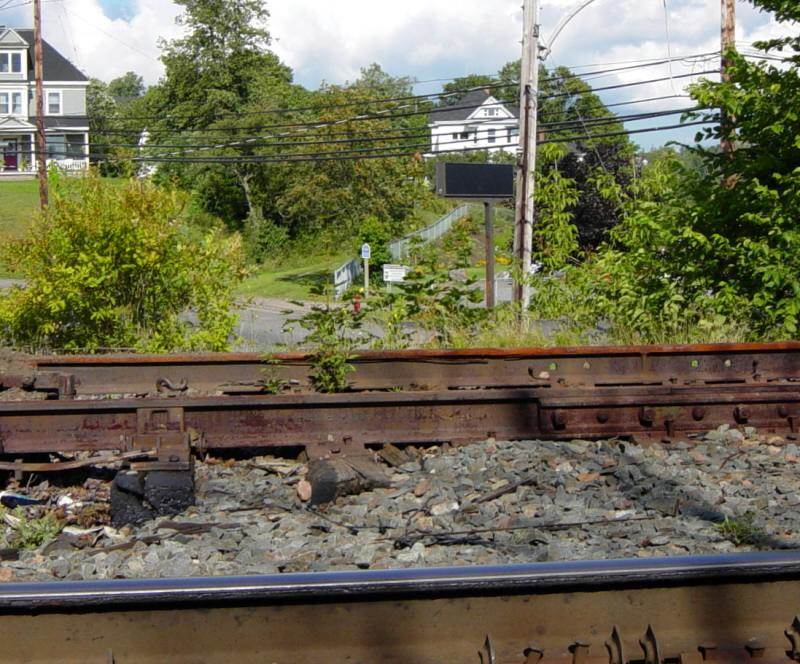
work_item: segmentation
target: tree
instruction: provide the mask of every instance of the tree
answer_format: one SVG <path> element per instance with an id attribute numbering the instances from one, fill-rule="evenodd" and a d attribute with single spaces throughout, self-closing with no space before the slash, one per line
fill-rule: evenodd
<path id="1" fill-rule="evenodd" d="M 703 169 L 687 169 L 676 159 L 663 158 L 645 169 L 644 176 L 629 196 L 609 186 L 625 220 L 612 231 L 611 240 L 585 268 L 591 290 L 579 299 L 594 302 L 620 328 L 639 333 L 643 340 L 656 340 L 668 329 L 732 330 L 734 337 L 757 339 L 795 338 L 800 328 L 800 150 L 800 37 L 793 36 L 756 45 L 780 59 L 755 61 L 730 51 L 730 81 L 703 81 L 690 88 L 697 105 L 711 110 L 694 114 L 714 124 L 697 134 L 696 154 L 702 159 Z M 780 21 L 800 21 L 800 6 L 789 0 L 752 0 L 757 8 L 773 12 Z M 730 140 L 735 148 L 730 154 L 715 149 L 720 139 Z M 719 123 L 722 115 L 735 119 L 734 123 Z M 701 141 L 714 140 L 714 150 Z"/>
<path id="2" fill-rule="evenodd" d="M 109 82 L 108 87 L 108 93 L 112 98 L 123 102 L 143 96 L 145 92 L 145 85 L 142 77 L 131 71 L 120 77 L 116 78 Z"/>
<path id="3" fill-rule="evenodd" d="M 92 162 L 96 163 L 103 160 L 110 153 L 109 146 L 111 136 L 108 132 L 112 131 L 118 114 L 117 104 L 109 92 L 107 84 L 97 78 L 92 78 L 87 88 L 86 102 L 90 133 L 92 141 L 91 150 L 93 155 Z"/>
<path id="4" fill-rule="evenodd" d="M 345 86 L 325 86 L 313 96 L 311 113 L 318 126 L 314 135 L 316 141 L 337 140 L 318 149 L 326 154 L 325 159 L 286 166 L 286 187 L 277 200 L 277 211 L 289 226 L 293 235 L 324 233 L 333 242 L 358 234 L 360 225 L 366 219 L 374 217 L 386 226 L 392 235 L 402 234 L 407 220 L 417 205 L 430 195 L 424 183 L 424 170 L 420 145 L 427 145 L 427 137 L 415 136 L 416 132 L 426 130 L 424 114 L 413 119 L 384 117 L 377 112 L 386 108 L 387 79 L 380 77 L 381 85 L 373 86 L 376 70 L 366 70 L 367 77 Z M 415 151 L 419 154 L 393 158 L 355 159 L 350 157 Z M 372 108 L 375 119 L 361 120 L 356 117 Z M 408 128 L 413 131 L 409 138 L 402 138 Z M 408 85 L 402 80 L 394 85 Z"/>
<path id="5" fill-rule="evenodd" d="M 441 99 L 441 106 L 452 106 L 457 105 L 466 95 L 468 90 L 475 88 L 492 85 L 496 82 L 493 76 L 472 74 L 462 77 L 458 77 L 447 83 L 443 86 L 442 91 L 445 95 Z"/>
<path id="6" fill-rule="evenodd" d="M 570 139 L 566 150 L 555 151 L 556 159 L 538 159 L 539 171 L 556 168 L 562 176 L 574 182 L 578 192 L 578 199 L 572 208 L 581 246 L 587 249 L 596 248 L 620 219 L 617 203 L 602 194 L 596 184 L 595 175 L 599 172 L 611 177 L 624 191 L 629 187 L 633 173 L 635 149 L 628 136 L 620 135 L 589 139 L 590 134 L 602 134 L 620 132 L 625 129 L 589 85 L 565 67 L 558 67 L 549 72 L 542 67 L 540 73 L 539 135 L 546 139 Z M 595 127 L 596 120 L 604 123 Z M 512 69 L 508 64 L 504 70 Z"/>
<path id="7" fill-rule="evenodd" d="M 243 140 L 254 133 L 255 127 L 276 122 L 277 116 L 264 109 L 277 109 L 293 100 L 292 72 L 269 50 L 270 36 L 266 26 L 269 14 L 261 0 L 178 0 L 185 10 L 178 22 L 186 28 L 185 36 L 162 45 L 165 77 L 154 93 L 154 105 L 160 108 L 164 120 L 156 126 L 158 133 L 152 143 L 182 141 L 191 149 L 191 144 L 224 143 L 226 148 L 203 154 L 248 157 L 255 155 L 251 142 Z M 246 216 L 251 226 L 257 226 L 263 218 L 258 192 L 258 181 L 264 177 L 264 168 L 257 164 L 238 163 L 230 168 L 172 166 L 161 169 L 164 178 L 177 177 L 189 187 L 198 182 L 227 180 L 238 188 L 247 210 Z"/>
<path id="8" fill-rule="evenodd" d="M 17 266 L 27 285 L 13 288 L 0 298 L 0 338 L 6 346 L 92 352 L 110 348 L 135 348 L 158 353 L 180 349 L 226 351 L 235 323 L 233 292 L 243 274 L 238 236 L 225 238 L 218 233 L 196 234 L 185 225 L 185 196 L 144 181 L 128 181 L 124 186 L 101 179 L 96 172 L 85 177 L 52 181 L 50 204 L 36 219 L 27 237 L 3 247 L 4 259 Z M 196 322 L 188 322 L 186 313 L 191 312 Z"/>

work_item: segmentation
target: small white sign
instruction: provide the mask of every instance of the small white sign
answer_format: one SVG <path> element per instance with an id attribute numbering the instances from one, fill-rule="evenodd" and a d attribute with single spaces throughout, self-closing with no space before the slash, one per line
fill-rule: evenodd
<path id="1" fill-rule="evenodd" d="M 410 268 L 402 265 L 386 264 L 383 267 L 383 280 L 387 283 L 403 283 Z"/>
<path id="2" fill-rule="evenodd" d="M 364 260 L 371 260 L 371 249 L 370 244 L 364 243 L 361 248 L 361 258 Z"/>

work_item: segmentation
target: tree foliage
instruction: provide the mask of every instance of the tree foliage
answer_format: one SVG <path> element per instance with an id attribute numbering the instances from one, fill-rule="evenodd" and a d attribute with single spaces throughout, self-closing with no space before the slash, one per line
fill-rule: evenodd
<path id="1" fill-rule="evenodd" d="M 233 289 L 243 275 L 238 238 L 212 233 L 199 236 L 188 229 L 184 221 L 185 196 L 140 180 L 114 184 L 93 174 L 83 178 L 53 182 L 49 207 L 37 218 L 27 236 L 3 248 L 4 261 L 17 266 L 27 285 L 13 288 L 0 299 L 0 336 L 4 344 L 26 348 L 92 352 L 108 348 L 132 348 L 160 352 L 180 349 L 227 350 L 236 318 L 233 312 Z"/>
<path id="2" fill-rule="evenodd" d="M 617 208 L 625 221 L 612 231 L 610 241 L 587 263 L 570 271 L 564 282 L 577 289 L 566 302 L 592 302 L 593 316 L 611 319 L 616 328 L 638 334 L 640 340 L 657 341 L 664 330 L 735 330 L 735 335 L 758 339 L 796 337 L 800 320 L 800 122 L 800 38 L 792 37 L 758 45 L 775 54 L 784 54 L 784 62 L 754 61 L 730 51 L 730 81 L 717 82 L 705 80 L 690 89 L 699 106 L 714 109 L 700 115 L 717 124 L 697 136 L 698 140 L 730 140 L 735 148 L 729 154 L 699 142 L 695 148 L 703 168 L 689 168 L 668 154 L 648 167 L 634 187 L 626 191 L 610 178 L 597 176 L 598 188 Z M 754 0 L 757 8 L 774 11 L 781 20 L 800 20 L 800 8 L 793 2 Z M 731 123 L 719 123 L 723 116 L 736 119 Z"/>
<path id="3" fill-rule="evenodd" d="M 110 81 L 108 85 L 108 94 L 117 101 L 125 102 L 143 96 L 146 90 L 142 76 L 139 75 L 132 71 L 128 71 L 127 73 Z"/>

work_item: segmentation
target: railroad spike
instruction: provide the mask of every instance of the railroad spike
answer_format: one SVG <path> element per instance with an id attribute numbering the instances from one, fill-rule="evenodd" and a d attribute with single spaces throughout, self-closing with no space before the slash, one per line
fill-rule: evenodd
<path id="1" fill-rule="evenodd" d="M 525 649 L 523 653 L 526 659 L 525 658 L 524 664 L 537 664 L 543 659 L 544 655 L 544 650 L 535 645 L 532 645 Z"/>
<path id="2" fill-rule="evenodd" d="M 618 628 L 614 626 L 609 640 L 605 642 L 606 649 L 608 650 L 609 656 L 609 664 L 626 664 L 623 643 Z"/>
<path id="3" fill-rule="evenodd" d="M 763 658 L 764 654 L 766 650 L 766 646 L 757 638 L 752 638 L 744 646 L 751 658 Z"/>
<path id="4" fill-rule="evenodd" d="M 487 635 L 484 642 L 483 649 L 478 652 L 480 660 L 480 664 L 496 664 L 496 658 L 494 648 L 489 635 Z"/>
<path id="5" fill-rule="evenodd" d="M 800 616 L 795 616 L 795 617 L 790 626 L 784 633 L 789 640 L 791 645 L 791 650 L 787 653 L 792 660 L 800 662 Z"/>
<path id="6" fill-rule="evenodd" d="M 659 647 L 655 633 L 651 625 L 648 625 L 647 631 L 642 639 L 640 639 L 640 644 L 644 652 L 644 664 L 661 664 L 661 659 Z"/>
<path id="7" fill-rule="evenodd" d="M 577 641 L 568 647 L 573 656 L 572 664 L 585 664 L 588 657 L 589 647 L 590 647 L 588 643 L 581 641 Z"/>
<path id="8" fill-rule="evenodd" d="M 717 659 L 716 654 L 717 649 L 718 649 L 716 644 L 708 643 L 706 644 L 702 644 L 698 646 L 698 649 L 702 655 L 703 661 L 712 661 Z"/>

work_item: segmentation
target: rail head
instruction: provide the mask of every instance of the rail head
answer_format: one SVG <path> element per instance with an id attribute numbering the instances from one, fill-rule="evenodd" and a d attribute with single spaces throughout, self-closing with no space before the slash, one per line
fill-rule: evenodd
<path id="1" fill-rule="evenodd" d="M 0 612 L 15 613 L 79 610 L 88 611 L 138 606 L 227 604 L 354 601 L 397 596 L 422 599 L 455 596 L 486 596 L 603 591 L 630 587 L 651 588 L 724 583 L 760 583 L 782 580 L 800 580 L 800 551 L 783 551 L 710 556 L 541 563 L 489 567 L 485 566 L 270 575 L 246 577 L 210 577 L 183 579 L 151 579 L 9 584 L 0 587 Z"/>

